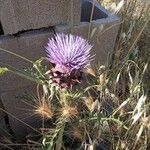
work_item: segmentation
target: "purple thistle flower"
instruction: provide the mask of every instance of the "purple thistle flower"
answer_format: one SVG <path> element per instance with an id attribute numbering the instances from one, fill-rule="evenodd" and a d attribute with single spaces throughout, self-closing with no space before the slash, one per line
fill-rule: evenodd
<path id="1" fill-rule="evenodd" d="M 55 64 L 55 68 L 56 68 L 62 72 L 62 73 L 70 75 L 72 71 L 77 70 L 81 71 L 82 70 L 88 65 L 89 65 L 92 58 L 90 54 L 90 51 L 92 47 L 88 42 L 88 41 L 78 36 L 70 35 L 72 34 L 67 35 L 62 33 L 63 34 L 56 34 L 55 38 L 50 38 L 48 44 L 46 48 L 48 59 L 52 64 Z"/>

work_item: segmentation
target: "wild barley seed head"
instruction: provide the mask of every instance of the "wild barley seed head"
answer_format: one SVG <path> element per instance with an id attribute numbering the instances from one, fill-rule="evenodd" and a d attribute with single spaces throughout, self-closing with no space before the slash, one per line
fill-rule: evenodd
<path id="1" fill-rule="evenodd" d="M 76 118 L 79 114 L 78 110 L 76 106 L 66 106 L 62 108 L 61 111 L 61 116 L 64 118 L 68 119 L 72 119 Z"/>
<path id="2" fill-rule="evenodd" d="M 54 111 L 53 107 L 49 104 L 45 102 L 43 104 L 42 102 L 40 103 L 39 104 L 36 108 L 35 110 L 35 114 L 36 114 L 47 119 L 51 119 L 53 117 Z"/>

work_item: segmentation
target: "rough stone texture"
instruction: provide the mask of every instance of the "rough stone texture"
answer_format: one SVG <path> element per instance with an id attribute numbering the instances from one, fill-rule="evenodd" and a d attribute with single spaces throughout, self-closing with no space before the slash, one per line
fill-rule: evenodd
<path id="1" fill-rule="evenodd" d="M 46 56 L 45 49 L 45 47 L 48 41 L 48 38 L 52 37 L 54 34 L 52 30 L 48 31 L 50 30 L 43 31 L 39 30 L 39 31 L 28 32 L 20 35 L 18 37 L 10 36 L 0 36 L 0 47 L 2 48 L 21 55 L 33 61 L 37 60 L 38 59 L 43 56 Z M 32 82 L 27 80 L 12 74 L 11 73 L 7 73 L 7 74 L 1 77 L 0 78 L 0 92 L 2 92 L 10 90 L 21 87 L 27 85 L 28 85 Z M 25 61 L 10 54 L 0 51 L 0 66 L 4 66 L 2 67 L 9 66 L 7 67 L 12 66 L 21 70 L 22 70 L 25 68 L 32 67 L 32 64 L 28 63 Z"/>
<path id="2" fill-rule="evenodd" d="M 25 98 L 27 95 L 27 93 L 31 95 L 36 96 L 36 86 L 27 86 L 25 87 L 19 88 L 8 92 L 2 93 L 1 98 L 6 111 L 7 111 L 9 119 L 10 126 L 14 133 L 17 137 L 21 137 L 26 135 L 28 134 L 28 130 L 33 131 L 35 131 L 31 129 L 34 128 L 33 125 L 36 121 L 37 124 L 41 123 L 39 118 L 33 114 L 33 110 L 34 106 L 32 101 Z"/>
<path id="3" fill-rule="evenodd" d="M 96 54 L 95 58 L 92 64 L 95 66 L 98 66 L 99 64 L 104 65 L 106 65 L 108 58 L 111 54 L 113 50 L 115 42 L 119 27 L 120 19 L 117 17 L 113 15 L 112 15 L 106 10 L 96 3 L 95 4 L 93 18 L 92 22 L 91 23 L 91 28 L 90 41 L 93 46 L 92 53 L 92 54 Z M 90 23 L 89 23 L 92 6 L 92 4 L 90 0 L 84 0 L 82 6 L 82 10 L 81 21 L 80 25 L 72 27 L 72 33 L 76 35 L 83 36 L 81 37 L 87 38 Z M 62 32 L 66 33 L 70 33 L 71 30 L 69 26 L 65 25 L 59 25 L 55 27 L 55 32 L 61 33 Z"/>
<path id="4" fill-rule="evenodd" d="M 71 22 L 71 15 L 73 11 L 73 23 L 75 25 L 79 24 L 80 20 L 81 8 L 81 0 L 72 0 L 73 4 L 73 10 L 72 12 L 71 9 L 71 0 L 0 0 L 0 21 L 2 25 L 5 34 L 13 34 L 18 32 L 19 31 L 27 30 L 32 29 L 38 29 L 44 27 L 48 27 L 60 24 L 70 24 Z"/>

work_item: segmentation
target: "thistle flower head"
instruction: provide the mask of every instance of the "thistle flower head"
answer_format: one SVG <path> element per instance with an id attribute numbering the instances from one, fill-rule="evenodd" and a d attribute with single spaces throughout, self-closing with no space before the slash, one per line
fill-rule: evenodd
<path id="1" fill-rule="evenodd" d="M 56 34 L 55 38 L 50 38 L 48 44 L 46 48 L 49 61 L 53 64 L 55 64 L 56 67 L 59 68 L 60 72 L 65 73 L 63 74 L 68 74 L 70 75 L 73 70 L 81 70 L 87 66 L 90 63 L 91 59 L 90 51 L 92 47 L 88 42 L 88 41 L 78 36 L 74 36 L 70 34 L 69 35 L 65 34 L 61 33 L 63 34 Z"/>

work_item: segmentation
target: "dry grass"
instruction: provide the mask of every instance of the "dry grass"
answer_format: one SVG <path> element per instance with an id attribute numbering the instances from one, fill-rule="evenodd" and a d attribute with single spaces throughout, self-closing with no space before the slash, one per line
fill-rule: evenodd
<path id="1" fill-rule="evenodd" d="M 150 85 L 148 84 L 149 60 L 149 43 L 150 39 L 149 28 L 150 24 L 149 20 L 150 16 L 149 17 L 150 12 L 149 7 L 142 5 L 135 0 L 101 0 L 101 4 L 114 13 L 118 14 L 123 19 L 116 42 L 112 61 L 108 69 L 102 66 L 98 70 L 94 71 L 90 68 L 85 71 L 87 78 L 89 85 L 86 87 L 78 87 L 75 91 L 55 89 L 51 84 L 43 84 L 43 95 L 38 97 L 44 97 L 49 103 L 41 103 L 44 101 L 35 101 L 35 112 L 39 114 L 45 118 L 53 123 L 48 129 L 46 128 L 41 136 L 34 146 L 30 147 L 31 150 L 53 150 L 70 149 L 75 150 L 80 149 L 87 150 L 85 149 L 94 150 L 100 149 L 109 150 L 146 150 L 150 144 L 150 111 L 149 91 Z M 39 69 L 37 63 L 36 65 L 37 72 L 43 77 L 45 75 Z M 7 69 L 3 67 L 0 72 L 4 73 Z M 34 81 L 38 81 L 38 78 L 34 77 Z M 45 80 L 40 84 L 49 82 Z M 4 147 L 8 147 L 6 143 Z M 89 75 L 91 80 L 88 80 Z M 40 143 L 40 147 L 37 143 Z M 12 149 L 11 146 L 8 148 Z M 53 107 L 56 109 L 51 109 Z M 42 127 L 44 130 L 44 125 Z"/>
<path id="2" fill-rule="evenodd" d="M 149 22 L 150 16 L 150 3 L 146 0 L 141 1 L 133 0 L 100 0 L 101 4 L 112 12 L 117 14 L 118 15 L 122 17 L 123 23 L 121 26 L 121 28 L 118 36 L 118 40 L 116 41 L 116 45 L 114 53 L 113 64 L 113 66 L 120 63 L 123 59 L 125 61 L 129 59 L 133 60 L 135 62 L 141 67 L 150 60 L 150 29 L 149 31 L 150 25 L 150 20 Z M 146 90 L 149 91 L 150 87 L 150 85 L 148 81 L 149 76 L 148 72 L 150 71 L 149 69 L 147 69 L 147 73 L 145 74 L 144 81 L 143 80 L 144 84 Z"/>

